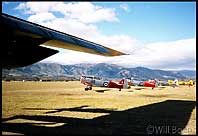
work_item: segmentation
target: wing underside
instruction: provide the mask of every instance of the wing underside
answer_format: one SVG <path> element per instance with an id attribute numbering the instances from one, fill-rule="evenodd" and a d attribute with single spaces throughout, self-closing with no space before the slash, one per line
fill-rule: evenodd
<path id="1" fill-rule="evenodd" d="M 48 57 L 58 52 L 58 51 L 51 49 L 39 46 L 37 46 L 43 44 L 43 45 L 56 47 L 83 52 L 99 55 L 106 56 L 113 56 L 126 55 L 123 53 L 115 50 L 83 39 L 67 34 L 45 27 L 41 26 L 37 24 L 20 19 L 6 14 L 2 13 L 1 18 L 1 31 L 3 42 L 1 43 L 7 44 L 3 46 L 7 49 L 3 51 L 3 68 L 21 67 L 24 66 L 32 64 Z"/>

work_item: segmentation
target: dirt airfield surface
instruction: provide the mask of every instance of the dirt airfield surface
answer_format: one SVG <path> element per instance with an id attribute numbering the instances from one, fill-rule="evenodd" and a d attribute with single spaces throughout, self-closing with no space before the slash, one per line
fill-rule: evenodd
<path id="1" fill-rule="evenodd" d="M 196 135 L 196 86 L 181 86 L 174 88 L 168 86 L 155 88 L 154 89 L 142 87 L 133 87 L 129 89 L 122 89 L 122 91 L 117 91 L 120 89 L 93 87 L 94 90 L 84 91 L 84 87 L 79 81 L 59 82 L 15 82 L 17 81 L 6 82 L 2 81 L 2 135 L 13 134 L 25 134 L 29 135 L 34 134 L 189 134 Z"/>

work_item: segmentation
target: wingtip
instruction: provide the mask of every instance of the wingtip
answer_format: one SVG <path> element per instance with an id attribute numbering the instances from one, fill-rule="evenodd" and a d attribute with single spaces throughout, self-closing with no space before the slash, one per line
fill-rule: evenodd
<path id="1" fill-rule="evenodd" d="M 118 56 L 129 55 L 129 54 L 117 51 L 116 52 L 112 52 L 112 55 L 109 56 Z"/>

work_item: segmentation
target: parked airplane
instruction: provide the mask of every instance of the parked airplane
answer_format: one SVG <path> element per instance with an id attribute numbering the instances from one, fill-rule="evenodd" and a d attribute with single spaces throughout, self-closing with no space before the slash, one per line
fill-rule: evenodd
<path id="1" fill-rule="evenodd" d="M 136 86 L 141 86 L 148 87 L 152 87 L 152 89 L 155 89 L 153 88 L 158 86 L 158 83 L 156 79 L 147 81 L 134 80 L 136 79 L 130 78 L 132 79 L 128 80 L 128 85 L 133 86 L 131 85 Z"/>
<path id="2" fill-rule="evenodd" d="M 152 89 L 153 89 L 158 86 L 158 83 L 156 79 L 153 80 L 147 81 L 146 80 L 143 84 L 143 86 L 146 87 L 152 87 Z"/>
<path id="3" fill-rule="evenodd" d="M 166 81 L 165 80 L 161 80 L 160 82 L 159 80 L 159 85 L 162 86 L 169 86 L 169 83 Z"/>
<path id="4" fill-rule="evenodd" d="M 189 87 L 194 85 L 194 84 L 193 80 L 188 80 L 190 81 L 178 81 L 178 84 L 181 85 L 188 85 Z"/>
<path id="5" fill-rule="evenodd" d="M 175 80 L 171 82 L 171 80 L 168 80 L 169 86 L 172 86 L 174 88 L 179 86 L 178 81 L 176 78 Z"/>
<path id="6" fill-rule="evenodd" d="M 1 42 L 4 47 L 2 53 L 3 57 L 1 61 L 2 68 L 8 69 L 27 66 L 37 62 L 57 53 L 59 52 L 56 50 L 40 46 L 38 45 L 44 44 L 42 45 L 57 47 L 72 50 L 89 53 L 98 55 L 107 56 L 113 56 L 126 55 L 126 54 L 115 50 L 89 41 L 61 32 L 42 26 L 22 19 L 3 13 L 2 12 L 0 21 L 1 25 L 0 24 L 1 36 Z"/>
<path id="7" fill-rule="evenodd" d="M 127 85 L 127 80 L 125 79 L 120 80 L 119 83 L 113 82 L 115 81 L 107 80 L 102 80 L 101 78 L 93 76 L 89 76 L 83 75 L 80 78 L 80 82 L 85 85 L 86 85 L 85 89 L 86 91 L 88 90 L 92 90 L 92 87 L 95 86 L 100 87 L 115 88 L 119 88 L 119 91 L 121 91 L 121 89 L 125 89 L 129 88 L 128 83 Z"/>
<path id="8" fill-rule="evenodd" d="M 128 84 L 128 85 L 133 86 L 143 86 L 143 83 L 144 81 L 136 79 L 131 78 L 127 78 Z"/>

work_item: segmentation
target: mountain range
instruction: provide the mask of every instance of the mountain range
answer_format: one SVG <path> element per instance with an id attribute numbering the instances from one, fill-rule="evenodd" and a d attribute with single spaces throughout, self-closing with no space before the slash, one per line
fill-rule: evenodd
<path id="1" fill-rule="evenodd" d="M 84 64 L 86 63 L 71 65 L 64 65 L 53 63 L 35 63 L 35 64 L 25 67 L 8 70 L 4 69 L 2 71 L 2 76 L 3 80 L 4 78 L 12 76 L 17 77 L 38 77 L 73 77 L 77 79 L 82 75 L 90 75 L 99 76 L 108 79 L 120 79 L 124 77 L 126 78 L 130 78 L 132 77 L 138 79 L 143 79 L 147 80 L 150 79 L 154 79 L 154 78 L 162 80 L 175 79 L 175 78 L 183 80 L 183 79 L 187 79 L 191 78 L 195 79 L 196 75 L 196 71 L 187 70 L 175 71 L 171 71 L 159 70 L 151 69 L 144 67 L 127 68 L 113 64 L 100 63 L 98 64 Z"/>

